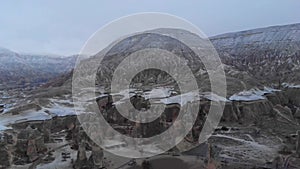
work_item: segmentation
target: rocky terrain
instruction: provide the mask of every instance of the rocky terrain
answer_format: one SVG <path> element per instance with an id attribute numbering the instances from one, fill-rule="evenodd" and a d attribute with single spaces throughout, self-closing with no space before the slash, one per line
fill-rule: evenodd
<path id="1" fill-rule="evenodd" d="M 151 168 L 155 169 L 164 168 L 170 168 L 245 169 L 295 169 L 300 168 L 300 93 L 299 70 L 300 24 L 264 28 L 221 35 L 210 38 L 224 63 L 227 82 L 227 97 L 222 97 L 210 91 L 209 86 L 208 75 L 205 68 L 201 62 L 187 46 L 167 36 L 159 35 L 156 32 L 181 36 L 190 39 L 198 37 L 188 32 L 174 29 L 162 29 L 150 31 L 127 38 L 112 44 L 112 48 L 105 52 L 101 52 L 89 59 L 82 62 L 83 67 L 89 65 L 93 58 L 104 54 L 104 60 L 98 70 L 96 97 L 85 102 L 88 106 L 91 102 L 96 102 L 101 113 L 114 129 L 123 134 L 134 137 L 149 137 L 165 131 L 173 124 L 181 108 L 190 104 L 199 103 L 199 109 L 195 124 L 184 140 L 164 154 L 145 159 L 129 159 L 120 157 L 103 150 L 87 137 L 76 117 L 82 115 L 93 117 L 93 113 L 86 110 L 73 111 L 73 101 L 71 89 L 72 72 L 57 76 L 42 87 L 34 90 L 8 89 L 0 91 L 0 134 L 0 168 L 113 168 Z M 125 91 L 111 92 L 109 86 L 112 74 L 120 62 L 133 52 L 142 49 L 143 47 L 152 48 L 158 47 L 172 52 L 188 60 L 188 63 L 197 79 L 199 90 L 186 93 L 182 93 L 172 78 L 165 73 L 157 70 L 150 70 L 136 76 L 132 82 L 129 98 Z M 166 105 L 165 110 L 159 118 L 148 124 L 138 124 L 122 117 L 116 108 L 116 104 L 121 105 L 129 100 L 137 110 L 147 109 L 150 105 L 148 100 L 154 100 L 156 104 Z M 220 104 L 225 104 L 223 116 L 218 126 L 206 142 L 199 145 L 198 140 L 200 132 L 208 115 L 209 108 Z M 106 149 L 121 151 L 126 151 L 127 145 L 126 141 L 121 141 L 113 135 L 102 140 Z M 157 145 L 143 149 L 143 153 L 149 153 L 161 148 Z M 178 125 L 184 125 L 187 121 L 181 120 Z M 118 100 L 112 101 L 112 96 L 117 96 Z M 83 88 L 80 92 L 85 93 L 88 89 Z M 56 68 L 63 72 L 67 70 Z M 52 69 L 45 68 L 45 72 Z"/>

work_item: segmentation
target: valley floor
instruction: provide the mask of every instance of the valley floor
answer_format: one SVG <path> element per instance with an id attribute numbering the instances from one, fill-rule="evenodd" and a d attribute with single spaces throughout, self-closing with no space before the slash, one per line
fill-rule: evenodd
<path id="1" fill-rule="evenodd" d="M 215 102 L 226 102 L 224 116 L 218 127 L 205 143 L 199 145 L 190 137 L 182 141 L 178 146 L 163 154 L 145 159 L 131 159 L 120 157 L 104 151 L 100 166 L 113 169 L 121 168 L 136 169 L 149 164 L 154 168 L 180 168 L 197 168 L 248 169 L 258 168 L 281 169 L 293 169 L 300 168 L 299 152 L 297 131 L 300 131 L 300 110 L 297 101 L 300 95 L 300 89 L 296 86 L 291 86 L 284 89 L 278 90 L 267 88 L 260 90 L 256 89 L 236 94 L 228 99 L 205 93 L 200 94 L 202 98 Z M 77 124 L 77 115 L 72 107 L 72 98 L 70 94 L 65 94 L 53 97 L 41 97 L 40 93 L 30 94 L 30 92 L 6 91 L 1 94 L 4 110 L 0 117 L 1 142 L 0 147 L 0 168 L 10 168 L 14 169 L 33 168 L 45 169 L 64 168 L 85 168 L 84 166 L 100 167 L 94 162 L 90 163 L 90 155 L 97 152 L 89 142 L 82 152 L 80 146 L 80 131 L 71 126 Z M 109 149 L 126 150 L 126 143 L 119 142 L 113 136 L 108 140 L 103 140 Z M 164 88 L 165 95 L 162 99 L 165 103 L 176 102 L 175 96 L 171 95 L 172 89 Z M 153 99 L 158 97 L 155 89 L 147 93 L 144 97 Z M 108 95 L 102 95 L 98 100 L 98 104 L 107 99 Z M 87 160 L 78 160 L 83 153 Z M 176 107 L 169 106 L 172 111 Z M 208 103 L 204 101 L 203 106 Z M 25 137 L 24 133 L 29 133 Z"/>

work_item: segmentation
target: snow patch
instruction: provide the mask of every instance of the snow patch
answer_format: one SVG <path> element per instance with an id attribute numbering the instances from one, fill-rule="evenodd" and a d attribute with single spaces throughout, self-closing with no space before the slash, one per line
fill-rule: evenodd
<path id="1" fill-rule="evenodd" d="M 291 84 L 287 83 L 282 83 L 282 86 L 288 88 L 300 88 L 300 85 Z"/>
<path id="2" fill-rule="evenodd" d="M 263 95 L 262 97 L 263 93 L 250 91 L 244 91 L 242 92 L 241 92 L 237 94 L 232 95 L 229 99 L 229 100 L 234 101 L 249 101 L 264 100 L 265 98 Z"/>

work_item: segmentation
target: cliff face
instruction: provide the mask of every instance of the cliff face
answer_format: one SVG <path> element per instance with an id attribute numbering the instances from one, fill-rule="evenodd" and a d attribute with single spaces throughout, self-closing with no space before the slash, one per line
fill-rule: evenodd
<path id="1" fill-rule="evenodd" d="M 257 29 L 225 34 L 216 36 L 210 38 L 222 59 L 225 63 L 231 65 L 240 70 L 247 71 L 257 78 L 265 83 L 282 83 L 283 81 L 294 82 L 299 82 L 300 76 L 299 72 L 300 64 L 300 24 L 291 24 L 293 25 L 277 26 Z"/>

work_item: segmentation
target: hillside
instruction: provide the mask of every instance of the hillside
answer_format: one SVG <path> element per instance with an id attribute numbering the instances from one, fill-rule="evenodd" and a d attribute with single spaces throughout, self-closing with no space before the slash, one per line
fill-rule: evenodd
<path id="1" fill-rule="evenodd" d="M 292 25 L 275 26 L 244 31 L 238 32 L 228 33 L 216 36 L 210 38 L 212 42 L 218 51 L 224 63 L 233 66 L 239 70 L 248 72 L 261 81 L 265 83 L 273 83 L 280 84 L 283 82 L 299 83 L 300 75 L 299 64 L 300 66 L 300 24 L 290 24 Z"/>

